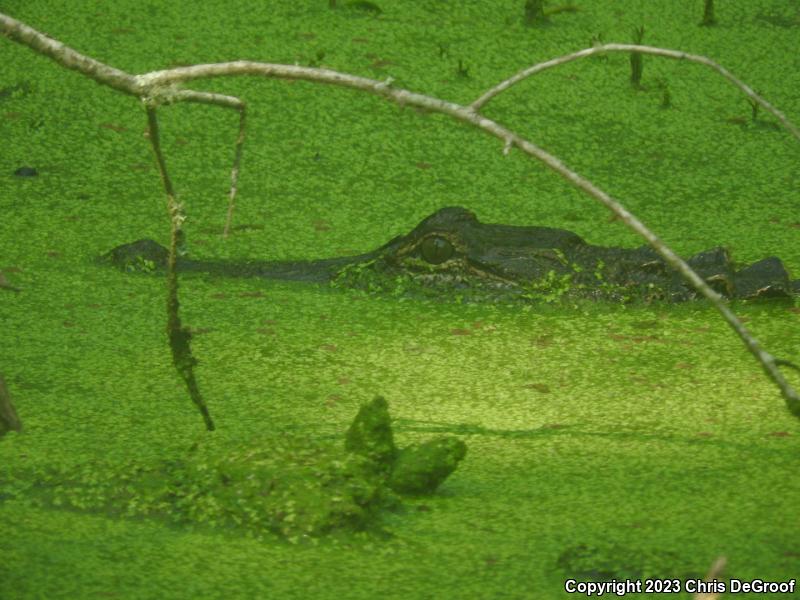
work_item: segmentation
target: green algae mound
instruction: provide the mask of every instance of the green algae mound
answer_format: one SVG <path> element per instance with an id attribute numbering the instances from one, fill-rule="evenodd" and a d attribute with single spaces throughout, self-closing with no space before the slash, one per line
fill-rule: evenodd
<path id="1" fill-rule="evenodd" d="M 452 436 L 442 436 L 400 449 L 395 446 L 387 402 L 384 398 L 379 396 L 362 406 L 347 433 L 345 447 L 348 452 L 362 456 L 373 464 L 375 473 L 387 475 L 386 485 L 396 493 L 413 495 L 432 494 L 439 486 L 457 467 L 466 454 L 466 446 L 462 440 Z"/>
<path id="2" fill-rule="evenodd" d="M 398 502 L 397 494 L 431 494 L 455 469 L 467 450 L 459 439 L 445 436 L 399 449 L 395 446 L 387 402 L 380 396 L 362 406 L 346 434 L 344 444 L 337 440 L 314 440 L 302 436 L 282 435 L 236 443 L 224 443 L 211 436 L 175 458 L 117 460 L 101 459 L 77 465 L 56 464 L 31 472 L 0 470 L 0 479 L 7 497 L 36 505 L 106 514 L 115 517 L 144 517 L 161 519 L 178 526 L 238 529 L 255 538 L 271 532 L 294 542 L 339 530 L 380 530 L 380 513 Z"/>

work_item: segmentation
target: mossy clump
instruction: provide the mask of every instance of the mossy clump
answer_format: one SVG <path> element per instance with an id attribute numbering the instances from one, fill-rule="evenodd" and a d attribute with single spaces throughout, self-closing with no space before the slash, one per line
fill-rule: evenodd
<path id="1" fill-rule="evenodd" d="M 458 438 L 451 436 L 441 436 L 425 442 L 408 446 L 399 451 L 392 471 L 387 483 L 392 490 L 400 494 L 420 495 L 432 493 L 457 467 L 466 454 L 466 444 Z"/>
<path id="2" fill-rule="evenodd" d="M 524 7 L 525 25 L 531 26 L 545 22 L 547 17 L 546 17 L 544 9 L 545 0 L 526 0 Z"/>
<path id="3" fill-rule="evenodd" d="M 387 486 L 393 491 L 399 494 L 419 495 L 434 493 L 439 486 L 457 467 L 466 454 L 466 446 L 463 441 L 452 436 L 440 436 L 422 443 L 417 443 L 398 450 L 394 443 L 387 401 L 378 395 L 372 401 L 362 405 L 345 438 L 345 449 L 372 462 L 372 472 L 385 477 Z"/>
<path id="4" fill-rule="evenodd" d="M 370 463 L 362 457 L 342 451 L 331 443 L 313 442 L 307 439 L 287 438 L 278 443 L 242 446 L 219 457 L 213 455 L 193 457 L 185 473 L 189 489 L 182 502 L 182 512 L 189 521 L 201 522 L 208 520 L 258 531 L 268 530 L 291 539 L 297 536 L 315 536 L 339 528 L 362 530 L 373 525 L 382 497 L 382 480 L 372 472 Z"/>
<path id="5" fill-rule="evenodd" d="M 397 449 L 394 443 L 390 416 L 388 410 L 388 404 L 384 398 L 376 396 L 373 400 L 361 406 L 345 437 L 345 451 L 364 457 L 369 461 L 377 473 L 386 475 L 390 473 L 397 453 Z"/>
<path id="6" fill-rule="evenodd" d="M 232 444 L 209 438 L 175 457 L 117 462 L 99 460 L 77 465 L 57 464 L 32 472 L 0 469 L 5 496 L 39 505 L 94 512 L 111 516 L 160 518 L 177 525 L 244 529 L 247 535 L 257 537 L 273 532 L 292 542 L 312 538 L 335 530 L 380 531 L 379 513 L 398 502 L 396 494 L 431 494 L 455 469 L 467 450 L 458 438 L 443 436 L 398 450 L 395 446 L 387 402 L 378 396 L 361 408 L 346 434 L 344 445 L 334 440 L 316 440 L 306 437 L 284 435 Z"/>
<path id="7" fill-rule="evenodd" d="M 150 461 L 136 460 L 121 464 L 106 462 L 51 468 L 33 475 L 20 476 L 9 488 L 17 498 L 27 499 L 37 505 L 98 512 L 112 516 L 160 518 L 177 525 L 194 525 L 218 528 L 241 528 L 254 537 L 275 533 L 293 542 L 337 529 L 362 530 L 373 528 L 384 501 L 385 479 L 374 475 L 368 459 L 346 452 L 335 442 L 317 442 L 298 437 L 283 437 L 279 440 L 258 440 L 232 447 L 221 448 L 212 443 L 204 445 L 177 459 Z"/>
<path id="8" fill-rule="evenodd" d="M 673 580 L 701 580 L 703 576 L 702 572 L 695 571 L 690 563 L 678 553 L 657 548 L 637 547 L 626 546 L 606 540 L 596 544 L 580 544 L 568 547 L 557 558 L 556 565 L 566 578 L 573 578 L 579 581 L 599 581 L 641 579 L 661 580 L 665 582 Z"/>

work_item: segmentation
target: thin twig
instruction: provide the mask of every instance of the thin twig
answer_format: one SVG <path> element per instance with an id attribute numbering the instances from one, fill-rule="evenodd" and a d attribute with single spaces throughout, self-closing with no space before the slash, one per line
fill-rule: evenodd
<path id="1" fill-rule="evenodd" d="M 176 268 L 178 247 L 182 245 L 183 232 L 182 225 L 185 219 L 181 205 L 177 202 L 173 186 L 167 171 L 165 159 L 161 150 L 156 108 L 151 106 L 146 106 L 149 138 L 154 152 L 159 171 L 167 197 L 171 224 L 171 241 L 169 249 L 167 276 L 167 330 L 174 366 L 185 383 L 191 398 L 200 412 L 208 431 L 213 431 L 215 427 L 207 407 L 200 393 L 194 374 L 194 367 L 197 363 L 192 354 L 190 344 L 191 335 L 188 328 L 182 326 L 179 314 L 178 281 Z"/>
<path id="2" fill-rule="evenodd" d="M 239 132 L 237 138 L 235 150 L 235 154 L 231 176 L 231 187 L 229 197 L 229 203 L 223 233 L 224 238 L 228 237 L 235 205 L 235 199 L 237 192 L 239 170 L 239 166 L 241 161 L 242 151 L 245 134 L 246 114 L 246 107 L 242 106 L 240 110 L 240 115 Z"/>
<path id="3" fill-rule="evenodd" d="M 714 562 L 710 568 L 708 573 L 703 581 L 710 584 L 721 577 L 726 565 L 726 558 L 723 556 L 719 556 Z M 721 597 L 719 592 L 699 592 L 694 594 L 693 600 L 717 600 Z"/>

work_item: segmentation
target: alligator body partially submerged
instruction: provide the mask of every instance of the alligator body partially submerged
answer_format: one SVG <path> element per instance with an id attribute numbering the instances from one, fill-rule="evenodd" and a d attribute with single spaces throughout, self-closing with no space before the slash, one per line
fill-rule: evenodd
<path id="1" fill-rule="evenodd" d="M 631 249 L 602 247 L 589 244 L 573 232 L 554 228 L 480 223 L 472 212 L 460 207 L 447 207 L 439 210 L 426 218 L 408 234 L 396 237 L 377 249 L 361 255 L 308 261 L 251 261 L 233 262 L 198 260 L 181 257 L 177 261 L 178 271 L 207 273 L 235 277 L 251 277 L 316 282 L 396 294 L 457 297 L 468 301 L 541 300 L 579 297 L 627 302 L 635 300 L 676 302 L 699 298 L 699 293 L 669 267 L 653 249 L 647 246 Z M 687 262 L 718 293 L 733 299 L 788 298 L 800 294 L 800 280 L 792 281 L 780 258 L 770 257 L 737 269 L 724 248 L 718 247 L 693 255 Z M 164 269 L 167 261 L 167 249 L 151 240 L 141 240 L 112 249 L 101 258 L 126 271 Z"/>

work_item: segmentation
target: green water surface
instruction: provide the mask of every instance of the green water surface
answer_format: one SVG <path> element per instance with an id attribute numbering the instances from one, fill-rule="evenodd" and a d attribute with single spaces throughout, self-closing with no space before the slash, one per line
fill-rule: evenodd
<path id="1" fill-rule="evenodd" d="M 0 485 L 28 474 L 174 457 L 211 436 L 218 447 L 288 433 L 324 440 L 343 433 L 361 403 L 380 393 L 390 402 L 397 440 L 404 445 L 441 433 L 459 435 L 469 447 L 466 459 L 434 497 L 411 500 L 384 518 L 386 537 L 347 533 L 295 542 L 230 528 L 174 526 L 163 521 L 38 505 L 0 488 L 0 598 L 403 598 L 562 598 L 567 577 L 702 577 L 717 556 L 728 557 L 727 577 L 784 581 L 800 573 L 798 450 L 800 430 L 771 383 L 714 311 L 705 305 L 583 308 L 466 305 L 371 297 L 309 285 L 188 277 L 181 284 L 183 319 L 196 333 L 197 376 L 218 430 L 208 435 L 170 364 L 164 329 L 165 285 L 158 277 L 130 276 L 92 264 L 91 258 L 117 245 L 145 237 L 168 241 L 166 205 L 138 104 L 4 38 L 0 41 L 0 269 L 20 293 L 0 289 L 0 365 L 25 428 L 0 440 Z M 189 217 L 185 228 L 193 256 L 210 258 L 300 259 L 370 251 L 442 206 L 465 205 L 483 221 L 569 228 L 593 244 L 635 246 L 642 243 L 600 206 L 518 151 L 504 157 L 501 142 L 440 116 L 404 110 L 364 93 L 312 84 L 239 77 L 198 82 L 192 88 L 236 95 L 248 102 L 249 119 L 234 234 L 221 238 L 238 116 L 231 111 L 186 104 L 161 109 L 162 141 L 174 182 Z M 795 122 L 800 121 L 800 10 L 793 1 L 718 2 L 716 27 L 699 27 L 703 2 L 579 1 L 540 27 L 523 25 L 523 1 L 376 0 L 375 4 L 316 0 L 213 2 L 8 0 L 0 10 L 91 56 L 134 74 L 186 64 L 243 59 L 334 68 L 464 104 L 523 67 L 591 45 L 593 38 L 629 43 L 634 27 L 645 26 L 644 43 L 708 55 L 746 81 Z M 753 121 L 750 104 L 735 89 L 703 67 L 645 56 L 641 89 L 631 86 L 628 55 L 615 54 L 572 63 L 525 81 L 491 102 L 486 114 L 537 143 L 614 195 L 683 256 L 722 244 L 742 263 L 777 254 L 800 277 L 800 144 L 764 114 Z M 735 307 L 769 352 L 800 361 L 800 313 L 794 304 Z M 21 165 L 38 169 L 37 178 L 14 177 Z"/>

